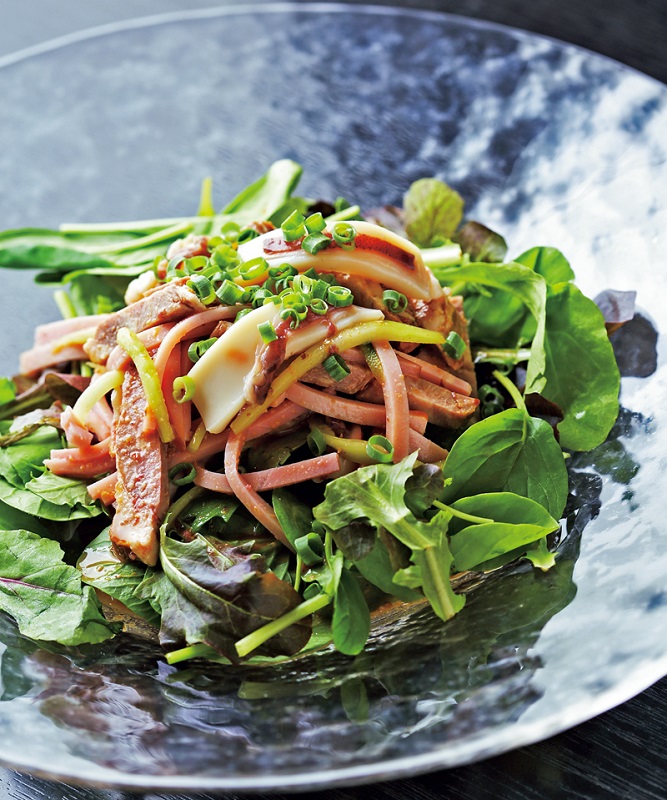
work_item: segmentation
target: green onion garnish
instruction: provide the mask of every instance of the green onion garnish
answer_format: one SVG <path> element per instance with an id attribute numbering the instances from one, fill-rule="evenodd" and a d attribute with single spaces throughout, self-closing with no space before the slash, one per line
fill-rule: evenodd
<path id="1" fill-rule="evenodd" d="M 261 256 L 242 263 L 240 266 L 240 276 L 246 281 L 255 280 L 266 274 L 268 267 L 268 262 Z"/>
<path id="2" fill-rule="evenodd" d="M 236 242 L 238 241 L 241 230 L 240 226 L 236 223 L 232 221 L 228 221 L 221 228 L 221 233 L 224 238 L 229 242 Z"/>
<path id="3" fill-rule="evenodd" d="M 313 298 L 310 302 L 309 309 L 314 313 L 318 315 L 322 315 L 326 314 L 329 308 L 327 304 L 324 299 L 318 298 Z"/>
<path id="4" fill-rule="evenodd" d="M 193 398 L 196 386 L 194 381 L 189 375 L 175 378 L 172 385 L 172 394 L 175 401 L 180 404 L 190 401 Z"/>
<path id="5" fill-rule="evenodd" d="M 321 430 L 317 427 L 313 426 L 306 440 L 309 448 L 314 455 L 317 456 L 323 455 L 326 449 L 326 442 Z"/>
<path id="6" fill-rule="evenodd" d="M 322 365 L 332 379 L 336 381 L 341 381 L 350 374 L 350 370 L 346 363 L 339 354 L 335 353 L 326 358 L 323 362 Z"/>
<path id="7" fill-rule="evenodd" d="M 195 363 L 201 358 L 208 349 L 213 346 L 217 340 L 216 338 L 209 338 L 211 339 L 202 340 L 192 343 L 188 348 L 187 354 L 190 360 Z"/>
<path id="8" fill-rule="evenodd" d="M 369 438 L 366 449 L 367 455 L 371 458 L 380 463 L 390 463 L 393 458 L 393 446 L 385 436 L 375 434 Z"/>
<path id="9" fill-rule="evenodd" d="M 324 546 L 322 540 L 316 533 L 311 532 L 295 539 L 294 543 L 295 549 L 297 554 L 307 566 L 314 566 L 322 562 L 324 558 Z"/>
<path id="10" fill-rule="evenodd" d="M 172 483 L 177 486 L 183 486 L 194 482 L 196 475 L 196 469 L 193 464 L 186 462 L 182 462 L 172 467 L 169 472 L 169 478 Z"/>
<path id="11" fill-rule="evenodd" d="M 268 271 L 270 278 L 280 279 L 297 275 L 299 270 L 287 263 L 285 263 L 278 266 L 270 266 Z"/>
<path id="12" fill-rule="evenodd" d="M 345 249 L 354 249 L 354 242 L 357 232 L 353 225 L 345 222 L 338 222 L 333 227 L 332 232 L 334 241 L 341 247 Z"/>
<path id="13" fill-rule="evenodd" d="M 252 311 L 252 307 L 248 307 L 240 310 L 237 314 L 234 321 L 236 322 L 244 316 Z"/>
<path id="14" fill-rule="evenodd" d="M 235 305 L 241 302 L 245 293 L 245 290 L 229 279 L 225 279 L 216 291 L 216 294 L 221 303 L 225 305 Z"/>
<path id="15" fill-rule="evenodd" d="M 258 330 L 263 342 L 267 344 L 278 339 L 276 332 L 271 322 L 272 321 L 264 321 L 258 325 Z"/>
<path id="16" fill-rule="evenodd" d="M 302 249 L 307 252 L 313 255 L 330 246 L 331 242 L 330 238 L 324 234 L 319 232 L 314 232 L 306 235 L 302 242 Z"/>
<path id="17" fill-rule="evenodd" d="M 252 297 L 252 304 L 253 308 L 257 308 L 265 304 L 266 301 L 272 301 L 275 296 L 271 291 L 265 288 L 261 287 L 257 288 Z"/>
<path id="18" fill-rule="evenodd" d="M 466 349 L 466 344 L 462 337 L 455 331 L 451 331 L 447 336 L 444 343 L 442 344 L 442 348 L 447 355 L 456 360 L 459 360 L 463 355 Z"/>
<path id="19" fill-rule="evenodd" d="M 238 244 L 244 243 L 258 237 L 260 234 L 255 229 L 251 228 L 244 228 L 239 232 L 237 240 Z"/>
<path id="20" fill-rule="evenodd" d="M 301 213 L 295 210 L 285 219 L 281 226 L 285 241 L 290 242 L 302 238 L 307 232 L 305 225 L 305 218 Z"/>
<path id="21" fill-rule="evenodd" d="M 321 212 L 316 212 L 305 219 L 305 227 L 309 233 L 318 232 L 322 232 L 326 227 L 326 223 Z"/>
<path id="22" fill-rule="evenodd" d="M 388 289 L 383 292 L 383 302 L 389 311 L 399 314 L 406 310 L 408 303 L 407 297 L 403 294 L 395 290 Z"/>
<path id="23" fill-rule="evenodd" d="M 200 272 L 209 266 L 209 259 L 205 256 L 201 255 L 187 258 L 183 261 L 184 268 L 188 273 L 193 274 Z"/>
<path id="24" fill-rule="evenodd" d="M 351 290 L 346 287 L 336 285 L 328 288 L 326 299 L 330 306 L 339 307 L 345 307 L 353 303 L 353 296 Z"/>
<path id="25" fill-rule="evenodd" d="M 192 289 L 204 305 L 209 305 L 216 300 L 216 294 L 209 279 L 203 275 L 199 274 L 194 274 L 187 283 L 187 286 Z"/>

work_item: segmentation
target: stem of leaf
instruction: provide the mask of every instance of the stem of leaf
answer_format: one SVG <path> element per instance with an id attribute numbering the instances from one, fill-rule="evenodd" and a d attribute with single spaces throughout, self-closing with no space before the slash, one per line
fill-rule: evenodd
<path id="1" fill-rule="evenodd" d="M 431 546 L 424 549 L 424 555 L 428 565 L 439 602 L 443 612 L 445 621 L 451 618 L 456 614 L 456 610 L 452 605 L 450 597 L 450 587 L 443 582 L 441 571 L 441 567 L 438 562 L 437 555 L 435 548 Z"/>
<path id="2" fill-rule="evenodd" d="M 432 248 L 425 248 L 421 250 L 422 256 L 425 264 L 431 268 L 436 268 L 456 265 L 461 262 L 462 254 L 461 247 L 457 244 L 452 243 Z"/>
<path id="3" fill-rule="evenodd" d="M 264 625 L 236 642 L 235 648 L 239 657 L 244 657 L 268 640 L 293 624 L 322 609 L 331 603 L 333 598 L 325 593 L 323 593 L 304 601 L 286 614 Z"/>
<path id="4" fill-rule="evenodd" d="M 519 390 L 509 378 L 498 370 L 494 370 L 493 376 L 506 390 L 509 393 L 517 408 L 526 413 L 526 408 L 525 401 Z"/>
<path id="5" fill-rule="evenodd" d="M 199 643 L 176 650 L 170 652 L 165 655 L 168 664 L 172 665 L 187 660 L 200 657 L 205 658 L 210 658 L 214 656 L 218 656 L 217 652 L 207 645 L 203 643 Z"/>
<path id="6" fill-rule="evenodd" d="M 480 524 L 491 523 L 496 521 L 490 518 L 485 518 L 465 513 L 436 500 L 433 504 L 440 509 L 448 511 L 453 516 L 472 523 L 475 524 Z"/>

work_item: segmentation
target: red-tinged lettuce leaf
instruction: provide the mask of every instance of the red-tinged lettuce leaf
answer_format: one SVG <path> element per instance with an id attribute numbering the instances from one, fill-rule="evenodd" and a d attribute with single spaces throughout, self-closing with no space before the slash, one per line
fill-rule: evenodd
<path id="1" fill-rule="evenodd" d="M 205 643 L 231 660 L 238 660 L 234 646 L 235 642 L 267 623 L 284 615 L 301 603 L 301 597 L 290 585 L 265 569 L 265 563 L 262 557 L 216 539 L 196 535 L 191 541 L 185 542 L 163 535 L 161 550 L 162 573 L 157 572 L 143 581 L 138 590 L 143 597 L 150 600 L 161 615 L 160 641 L 166 648 L 173 649 L 188 644 Z M 257 653 L 271 656 L 296 654 L 307 644 L 311 633 L 311 621 L 307 618 L 286 629 L 268 641 Z"/>
<path id="2" fill-rule="evenodd" d="M 499 263 L 504 261 L 507 254 L 507 243 L 503 237 L 481 223 L 474 221 L 468 221 L 452 236 L 452 240 L 460 245 L 463 252 L 469 255 L 471 261 L 476 262 Z"/>
<path id="3" fill-rule="evenodd" d="M 464 201 L 458 193 L 443 182 L 435 178 L 424 178 L 413 182 L 404 198 L 404 215 L 406 232 L 410 240 L 421 247 L 428 247 L 451 238 L 462 220 Z"/>
<path id="4" fill-rule="evenodd" d="M 636 310 L 636 291 L 621 291 L 609 289 L 597 295 L 594 300 L 603 315 L 607 331 L 611 333 L 625 323 L 630 321 L 634 318 Z"/>
<path id="5" fill-rule="evenodd" d="M 23 634 L 32 639 L 52 641 L 71 646 L 101 642 L 112 637 L 117 630 L 105 620 L 93 589 L 83 585 L 77 569 L 62 562 L 62 550 L 56 542 L 24 530 L 0 530 L 0 608 L 14 618 Z"/>

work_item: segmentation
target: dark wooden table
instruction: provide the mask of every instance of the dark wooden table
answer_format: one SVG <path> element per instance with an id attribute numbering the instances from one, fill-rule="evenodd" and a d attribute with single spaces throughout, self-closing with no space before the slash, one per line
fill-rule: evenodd
<path id="1" fill-rule="evenodd" d="M 325 800 L 417 798 L 532 800 L 557 800 L 589 798 L 627 798 L 631 800 L 665 800 L 667 790 L 667 678 L 621 706 L 554 738 L 474 765 L 405 780 L 382 783 L 367 787 L 333 790 L 318 795 Z M 383 4 L 445 11 L 507 24 L 571 42 L 616 59 L 667 83 L 667 0 L 457 0 L 406 0 L 392 3 L 388 0 Z M 78 0 L 3 0 L 0 30 L 0 56 L 43 41 L 107 22 L 185 8 L 229 5 L 221 0 L 118 0 L 85 4 Z M 12 800 L 130 800 L 141 796 L 132 793 L 75 788 L 0 769 L 0 796 Z M 184 795 L 147 794 L 144 800 L 183 800 Z M 203 800 L 211 795 L 197 795 Z"/>

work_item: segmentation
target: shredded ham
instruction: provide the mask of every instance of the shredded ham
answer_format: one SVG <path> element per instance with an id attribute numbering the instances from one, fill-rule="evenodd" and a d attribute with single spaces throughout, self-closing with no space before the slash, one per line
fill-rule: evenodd
<path id="1" fill-rule="evenodd" d="M 92 445 L 93 434 L 88 428 L 83 426 L 74 416 L 72 408 L 69 407 L 64 410 L 60 416 L 60 423 L 68 443 L 72 448 L 84 448 Z"/>
<path id="2" fill-rule="evenodd" d="M 116 486 L 118 479 L 118 473 L 115 471 L 108 475 L 88 485 L 87 489 L 90 496 L 93 500 L 99 500 L 106 505 L 110 505 L 115 501 L 116 491 Z"/>
<path id="3" fill-rule="evenodd" d="M 218 306 L 186 318 L 175 324 L 161 342 L 157 352 L 154 357 L 154 361 L 158 375 L 162 375 L 167 363 L 170 354 L 175 345 L 187 337 L 194 337 L 199 335 L 213 324 L 223 320 L 234 319 L 238 312 L 238 308 L 227 306 Z"/>
<path id="4" fill-rule="evenodd" d="M 413 430 L 409 430 L 409 445 L 411 453 L 417 450 L 421 461 L 428 463 L 434 463 L 444 461 L 447 457 L 448 451 L 426 438 L 421 434 Z"/>
<path id="5" fill-rule="evenodd" d="M 44 462 L 46 467 L 56 475 L 78 478 L 93 478 L 115 469 L 115 459 L 110 453 L 110 442 L 108 438 L 103 441 L 87 447 L 52 450 L 50 457 Z"/>
<path id="6" fill-rule="evenodd" d="M 237 434 L 232 431 L 227 442 L 224 461 L 225 475 L 234 494 L 250 513 L 282 543 L 291 550 L 293 549 L 282 528 L 272 507 L 260 497 L 243 476 L 239 473 L 238 468 L 241 452 L 246 438 L 244 434 Z"/>
<path id="7" fill-rule="evenodd" d="M 332 395 L 312 388 L 296 382 L 287 390 L 286 397 L 301 406 L 315 412 L 329 417 L 372 427 L 385 427 L 386 419 L 386 411 L 384 406 L 373 403 L 368 403 Z M 423 433 L 426 426 L 424 414 L 409 413 L 409 426 Z"/>
<path id="8" fill-rule="evenodd" d="M 103 322 L 108 318 L 109 314 L 93 315 L 81 316 L 58 320 L 37 326 L 35 330 L 34 344 L 37 346 L 41 345 L 50 344 L 66 336 L 95 327 Z"/>
<path id="9" fill-rule="evenodd" d="M 21 374 L 28 375 L 34 375 L 49 367 L 59 364 L 71 361 L 79 361 L 86 360 L 87 357 L 82 345 L 69 345 L 61 348 L 55 353 L 51 343 L 39 345 L 21 353 L 19 360 L 19 365 Z"/>
<path id="10" fill-rule="evenodd" d="M 410 411 L 404 377 L 395 350 L 387 341 L 378 341 L 373 344 L 381 364 L 383 376 L 383 392 L 386 410 L 386 436 L 393 447 L 393 458 L 395 464 L 409 454 Z"/>
<path id="11" fill-rule="evenodd" d="M 436 384 L 455 392 L 469 397 L 472 391 L 472 386 L 466 381 L 420 358 L 410 354 L 399 351 L 397 354 L 401 362 L 401 366 L 405 374 L 409 374 L 411 377 L 422 378 Z"/>
<path id="12" fill-rule="evenodd" d="M 340 459 L 338 453 L 331 453 L 300 462 L 243 474 L 243 478 L 252 489 L 257 492 L 264 491 L 300 483 L 307 480 L 315 480 L 327 477 L 340 470 Z M 198 467 L 196 471 L 195 484 L 210 490 L 227 494 L 233 493 L 227 476 Z"/>

